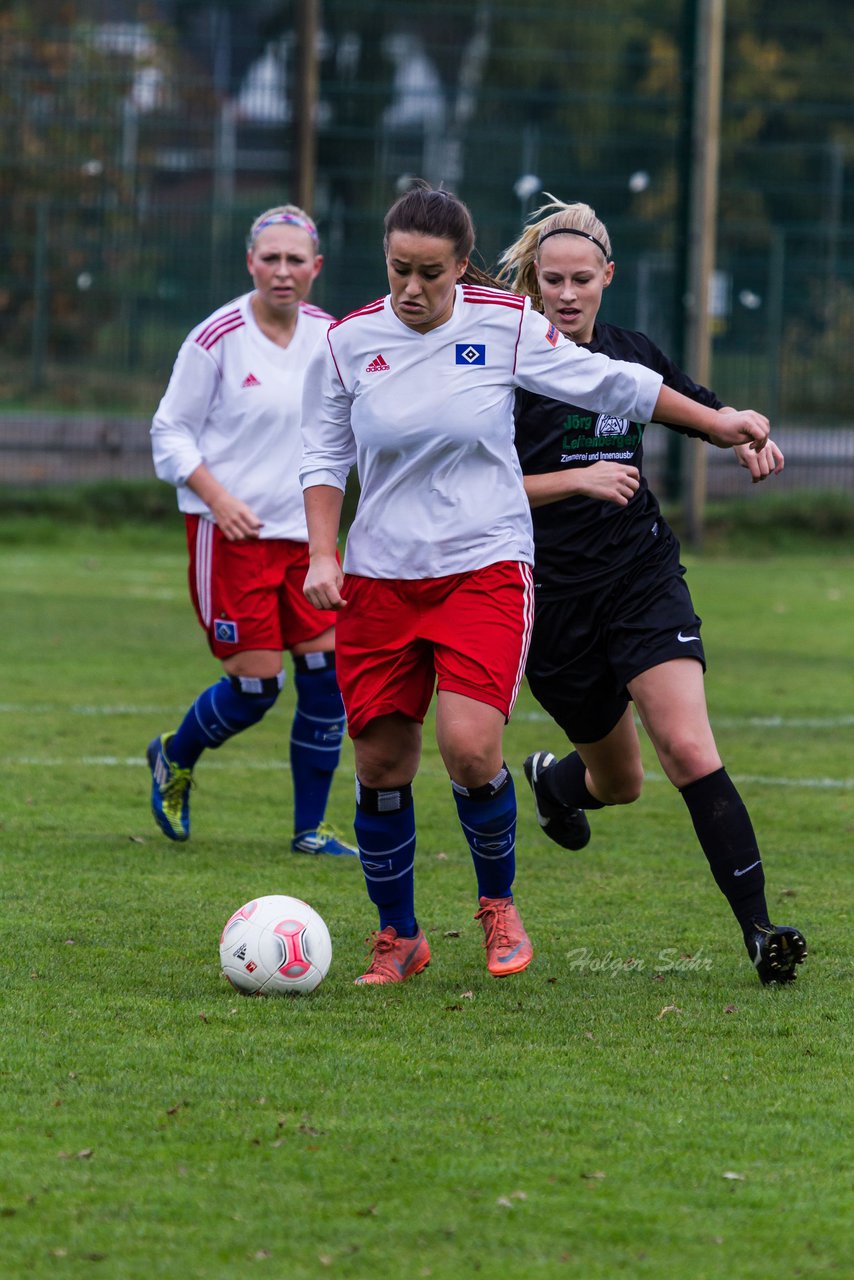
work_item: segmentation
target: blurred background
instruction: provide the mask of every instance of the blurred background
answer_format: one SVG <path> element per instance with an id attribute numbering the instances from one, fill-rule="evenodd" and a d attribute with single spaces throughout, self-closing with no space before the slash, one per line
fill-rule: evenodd
<path id="1" fill-rule="evenodd" d="M 591 203 L 610 228 L 618 272 L 602 317 L 646 332 L 698 377 L 695 348 L 685 341 L 691 322 L 691 263 L 698 236 L 709 236 L 715 255 L 705 284 L 709 383 L 726 402 L 768 412 L 788 459 L 781 485 L 817 494 L 854 491 L 854 182 L 854 6 L 831 0 L 721 0 L 711 32 L 708 0 L 580 0 L 554 4 L 525 0 L 216 0 L 25 0 L 5 0 L 0 18 L 0 485 L 151 477 L 147 429 L 183 336 L 212 309 L 247 288 L 243 238 L 257 211 L 291 199 L 308 207 L 318 221 L 326 263 L 312 298 L 337 316 L 387 291 L 381 245 L 383 212 L 413 174 L 454 189 L 473 209 L 482 264 L 489 268 L 547 193 Z M 676 436 L 658 429 L 647 433 L 649 478 L 675 500 L 689 481 Z M 705 482 L 711 495 L 744 494 L 744 478 L 729 459 L 712 458 Z M 713 218 L 697 221 L 698 160 L 713 157 Z M 720 38 L 719 102 L 704 92 L 701 72 L 715 36 Z"/>

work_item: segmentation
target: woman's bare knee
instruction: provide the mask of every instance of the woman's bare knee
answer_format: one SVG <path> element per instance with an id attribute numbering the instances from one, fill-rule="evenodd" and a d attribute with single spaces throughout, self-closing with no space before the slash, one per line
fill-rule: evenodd
<path id="1" fill-rule="evenodd" d="M 643 769 L 636 770 L 632 769 L 622 773 L 604 778 L 591 777 L 590 792 L 607 805 L 625 805 L 633 803 L 638 800 L 641 794 L 643 785 Z"/>

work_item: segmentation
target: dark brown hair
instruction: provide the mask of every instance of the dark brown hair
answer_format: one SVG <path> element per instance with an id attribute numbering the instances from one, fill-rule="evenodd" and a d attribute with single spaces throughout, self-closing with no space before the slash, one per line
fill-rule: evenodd
<path id="1" fill-rule="evenodd" d="M 475 230 L 469 208 L 449 190 L 432 188 L 422 180 L 417 180 L 415 184 L 395 201 L 386 214 L 384 224 L 384 246 L 387 252 L 389 238 L 392 232 L 397 231 L 435 237 L 451 241 L 456 262 L 469 258 L 466 270 L 461 278 L 462 282 L 501 287 L 493 278 L 472 263 L 471 256 L 475 248 Z"/>

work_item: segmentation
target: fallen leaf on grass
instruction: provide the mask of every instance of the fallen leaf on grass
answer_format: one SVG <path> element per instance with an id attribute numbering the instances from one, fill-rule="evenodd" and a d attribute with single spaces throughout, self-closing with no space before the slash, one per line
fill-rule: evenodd
<path id="1" fill-rule="evenodd" d="M 738 1011 L 738 1007 L 733 1004 L 729 1004 L 723 1008 L 724 1013 L 734 1013 Z"/>
<path id="2" fill-rule="evenodd" d="M 670 1005 L 663 1007 L 657 1016 L 657 1020 L 661 1020 L 666 1014 L 674 1013 L 680 1014 L 684 1011 L 676 1005 Z"/>
<path id="3" fill-rule="evenodd" d="M 473 991 L 469 990 L 470 991 L 465 991 L 460 994 L 459 998 L 464 999 L 473 999 Z"/>
<path id="4" fill-rule="evenodd" d="M 357 1210 L 357 1215 L 363 1217 L 372 1216 L 376 1216 L 378 1211 L 376 1203 L 363 1209 Z"/>
<path id="5" fill-rule="evenodd" d="M 721 1174 L 723 1179 L 730 1180 L 741 1181 L 745 1181 L 745 1177 L 746 1176 L 734 1171 L 726 1171 Z"/>
<path id="6" fill-rule="evenodd" d="M 438 852 L 436 855 L 436 860 L 440 860 L 444 861 L 448 860 L 449 855 L 444 852 Z"/>
<path id="7" fill-rule="evenodd" d="M 311 1136 L 325 1136 L 324 1132 L 312 1126 L 308 1118 L 304 1118 L 302 1122 L 297 1127 L 297 1132 L 304 1135 Z"/>
<path id="8" fill-rule="evenodd" d="M 145 844 L 144 838 L 137 836 L 132 835 L 128 838 L 131 842 L 139 844 Z"/>
<path id="9" fill-rule="evenodd" d="M 582 1172 L 580 1176 L 582 1179 L 589 1180 L 604 1180 L 607 1174 L 603 1171 L 593 1171 L 591 1172 Z"/>
<path id="10" fill-rule="evenodd" d="M 459 930 L 453 929 L 455 930 L 448 930 L 443 933 L 443 938 L 457 938 L 461 936 Z"/>
<path id="11" fill-rule="evenodd" d="M 198 1016 L 200 1021 L 204 1023 L 208 1023 L 208 1019 L 206 1013 L 200 1012 Z"/>
<path id="12" fill-rule="evenodd" d="M 68 937 L 70 938 L 65 939 L 64 942 L 65 945 L 76 945 L 76 939 Z"/>
<path id="13" fill-rule="evenodd" d="M 254 1259 L 259 1261 L 268 1259 L 271 1255 L 270 1251 L 266 1249 L 261 1249 L 256 1251 L 254 1255 Z"/>

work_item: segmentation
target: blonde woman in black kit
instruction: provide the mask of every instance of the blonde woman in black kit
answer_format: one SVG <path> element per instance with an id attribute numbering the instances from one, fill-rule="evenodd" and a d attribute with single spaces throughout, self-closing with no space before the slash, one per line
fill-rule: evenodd
<path id="1" fill-rule="evenodd" d="M 763 984 L 793 981 L 808 951 L 801 931 L 769 922 L 762 861 L 749 815 L 719 756 L 708 717 L 704 691 L 705 658 L 700 627 L 684 577 L 679 546 L 642 474 L 643 424 L 518 390 L 516 394 L 516 444 L 533 513 L 535 544 L 535 622 L 526 673 L 533 694 L 568 736 L 575 749 L 560 759 L 544 749 L 530 755 L 524 766 L 544 833 L 567 849 L 581 849 L 591 837 L 586 811 L 637 800 L 644 774 L 632 702 L 668 777 L 685 802 L 714 877 L 740 925 L 749 955 Z M 646 335 L 597 321 L 603 292 L 611 283 L 615 270 L 607 229 L 587 204 L 565 204 L 549 196 L 552 202 L 536 212 L 520 238 L 501 256 L 501 279 L 528 296 L 565 339 L 613 358 L 641 363 L 661 373 L 667 386 L 724 415 L 735 412 L 676 367 Z M 737 445 L 734 453 L 756 483 L 783 469 L 783 455 L 770 439 L 761 451 Z M 700 438 L 725 448 L 732 442 L 708 432 Z"/>

